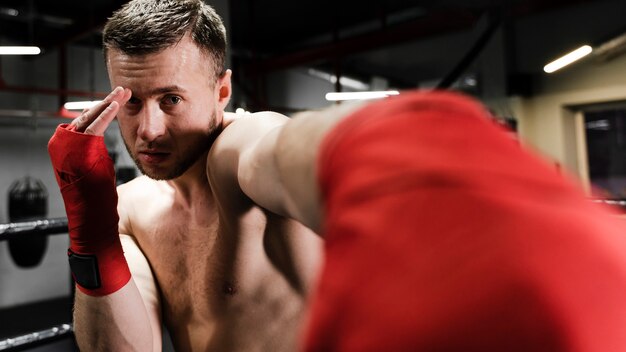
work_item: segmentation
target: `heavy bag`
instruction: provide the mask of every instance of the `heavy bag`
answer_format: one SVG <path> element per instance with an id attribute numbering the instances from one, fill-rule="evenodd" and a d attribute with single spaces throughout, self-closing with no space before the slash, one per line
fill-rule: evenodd
<path id="1" fill-rule="evenodd" d="M 48 209 L 48 194 L 46 188 L 40 180 L 27 176 L 13 182 L 10 187 L 8 193 L 8 204 L 9 220 L 13 222 L 26 221 L 46 218 Z M 20 237 L 8 240 L 10 254 L 13 260 L 18 267 L 27 268 L 31 268 L 39 265 L 44 257 L 47 248 L 48 238 L 46 235 L 24 235 L 24 238 Z"/>

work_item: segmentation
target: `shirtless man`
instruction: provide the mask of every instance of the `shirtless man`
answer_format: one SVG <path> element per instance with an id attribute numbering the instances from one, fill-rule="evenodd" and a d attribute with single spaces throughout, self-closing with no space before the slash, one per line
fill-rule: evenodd
<path id="1" fill-rule="evenodd" d="M 539 158 L 526 151 L 489 118 L 485 108 L 469 98 L 446 92 L 408 92 L 359 108 L 344 106 L 318 112 L 309 112 L 286 121 L 269 116 L 247 121 L 238 119 L 221 133 L 210 151 L 208 171 L 211 181 L 236 183 L 257 205 L 299 220 L 325 237 L 325 264 L 313 297 L 304 349 L 308 351 L 477 351 L 626 352 L 626 255 L 626 226 L 615 214 L 588 201 L 580 188 Z"/>
<path id="2" fill-rule="evenodd" d="M 230 71 L 224 69 L 225 31 L 218 15 L 201 0 L 162 1 L 158 0 L 135 0 L 127 4 L 110 19 L 104 30 L 105 57 L 113 92 L 102 102 L 67 125 L 60 126 L 50 142 L 49 151 L 66 207 L 70 230 L 70 264 L 77 283 L 74 317 L 76 338 L 81 349 L 92 351 L 161 351 L 161 325 L 166 325 L 177 351 L 290 351 L 295 349 L 306 296 L 321 260 L 321 239 L 301 225 L 258 208 L 229 180 L 207 180 L 207 153 L 216 135 L 234 118 L 223 111 L 231 95 Z M 106 155 L 102 135 L 116 115 L 127 149 L 144 175 L 115 190 L 112 164 Z M 278 114 L 267 113 L 269 119 L 286 119 Z M 225 155 L 219 163 L 231 163 L 233 159 Z"/>

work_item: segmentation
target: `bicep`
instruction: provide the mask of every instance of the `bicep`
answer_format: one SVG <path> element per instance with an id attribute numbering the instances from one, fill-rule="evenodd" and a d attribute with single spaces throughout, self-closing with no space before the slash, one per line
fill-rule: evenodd
<path id="1" fill-rule="evenodd" d="M 149 263 L 139 246 L 136 239 L 132 234 L 134 233 L 130 219 L 132 214 L 131 210 L 134 209 L 131 201 L 132 197 L 128 184 L 118 186 L 118 191 L 119 199 L 117 208 L 119 216 L 118 231 L 126 259 L 134 281 L 140 292 L 142 298 L 146 304 L 146 308 L 151 316 L 155 315 L 160 321 L 160 303 L 157 286 Z"/>
<path id="2" fill-rule="evenodd" d="M 150 265 L 133 236 L 120 234 L 120 238 L 126 259 L 133 279 L 142 299 L 148 315 L 153 336 L 153 341 L 154 350 L 157 351 L 161 349 L 162 330 L 161 319 L 161 306 L 159 293 Z"/>

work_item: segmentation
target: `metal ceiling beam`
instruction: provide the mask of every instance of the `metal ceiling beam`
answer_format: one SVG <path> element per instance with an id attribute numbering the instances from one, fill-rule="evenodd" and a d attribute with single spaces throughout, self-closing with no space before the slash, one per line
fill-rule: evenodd
<path id="1" fill-rule="evenodd" d="M 79 21 L 65 29 L 59 34 L 48 37 L 44 37 L 37 41 L 36 45 L 40 46 L 43 50 L 45 52 L 58 47 L 64 45 L 74 42 L 86 37 L 91 34 L 102 29 L 106 23 L 107 19 L 111 16 L 113 12 L 120 8 L 127 1 L 123 0 L 116 0 L 108 2 L 106 7 L 98 10 L 93 16 L 86 15 L 84 20 Z"/>
<path id="2" fill-rule="evenodd" d="M 32 94 L 52 95 L 61 96 L 87 97 L 90 98 L 102 98 L 106 97 L 110 93 L 102 92 L 94 92 L 81 90 L 61 89 L 55 89 L 29 86 L 7 85 L 0 81 L 0 91 L 15 93 Z"/>
<path id="3" fill-rule="evenodd" d="M 321 61 L 329 61 L 335 58 L 373 50 L 439 35 L 467 29 L 474 25 L 479 18 L 479 14 L 464 10 L 454 10 L 444 12 L 434 13 L 414 21 L 357 37 L 349 38 L 313 48 L 307 49 L 270 58 L 256 65 L 252 65 L 257 72 L 268 72 Z M 574 5 L 593 2 L 593 0 L 530 0 L 520 2 L 506 12 L 513 18 L 523 17 Z"/>
<path id="4" fill-rule="evenodd" d="M 488 26 L 472 46 L 465 56 L 463 56 L 459 62 L 441 81 L 437 86 L 438 89 L 448 89 L 463 73 L 480 54 L 492 37 L 493 35 L 500 26 L 502 19 L 500 15 L 489 14 L 490 20 Z"/>
<path id="5" fill-rule="evenodd" d="M 303 64 L 335 58 L 376 49 L 387 46 L 399 44 L 409 41 L 421 39 L 435 35 L 453 32 L 470 27 L 477 21 L 478 16 L 468 11 L 446 11 L 403 24 L 385 28 L 384 30 L 341 40 L 325 45 L 275 57 L 260 63 L 254 70 L 265 72 L 292 67 Z"/>

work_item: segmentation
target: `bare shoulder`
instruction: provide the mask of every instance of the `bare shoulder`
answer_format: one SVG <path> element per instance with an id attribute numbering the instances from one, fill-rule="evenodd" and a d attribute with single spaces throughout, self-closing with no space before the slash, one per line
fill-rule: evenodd
<path id="1" fill-rule="evenodd" d="M 166 193 L 165 184 L 161 181 L 156 181 L 145 176 L 140 176 L 132 180 L 117 187 L 118 199 L 118 213 L 120 218 L 119 227 L 120 234 L 125 234 L 134 235 L 132 228 L 132 222 L 136 222 L 138 216 L 144 216 L 149 215 L 151 206 L 157 204 L 162 204 L 165 202 L 159 202 L 159 197 Z"/>
<path id="2" fill-rule="evenodd" d="M 289 120 L 287 116 L 271 111 L 262 111 L 262 112 L 239 114 L 225 112 L 225 120 L 231 121 L 222 133 L 218 139 L 222 144 L 226 141 L 231 141 L 232 138 L 236 138 L 242 135 L 260 135 L 277 126 L 283 124 Z"/>
<path id="3" fill-rule="evenodd" d="M 160 191 L 162 187 L 159 182 L 142 175 L 117 187 L 118 196 L 120 202 L 129 202 L 136 201 L 137 198 L 148 197 Z"/>
<path id="4" fill-rule="evenodd" d="M 285 116 L 281 114 L 267 111 L 237 116 L 232 116 L 239 114 L 226 113 L 225 119 L 233 119 L 221 133 L 214 143 L 209 153 L 207 163 L 207 172 L 210 178 L 214 181 L 221 178 L 236 179 L 237 164 L 241 155 L 254 149 L 263 136 L 273 129 L 285 124 L 289 119 Z"/>
<path id="5" fill-rule="evenodd" d="M 273 112 L 260 112 L 251 114 L 228 114 L 224 116 L 227 121 L 228 125 L 220 134 L 213 144 L 207 158 L 207 174 L 212 190 L 221 209 L 243 209 L 248 208 L 252 205 L 252 201 L 241 188 L 240 179 L 242 172 L 242 166 L 252 159 L 248 157 L 255 151 L 264 150 L 258 146 L 262 139 L 271 131 L 283 125 L 289 120 L 286 116 Z M 256 159 L 251 165 L 260 166 L 267 165 L 264 161 Z"/>

